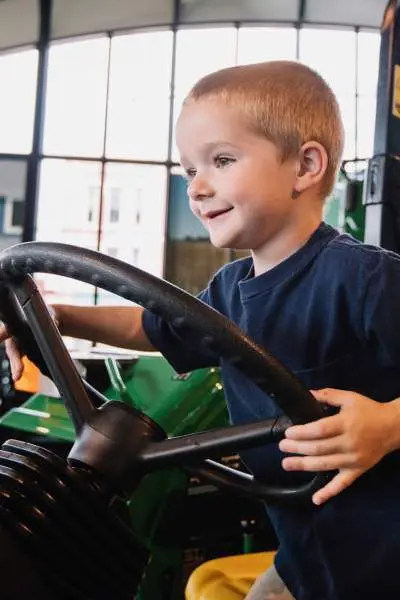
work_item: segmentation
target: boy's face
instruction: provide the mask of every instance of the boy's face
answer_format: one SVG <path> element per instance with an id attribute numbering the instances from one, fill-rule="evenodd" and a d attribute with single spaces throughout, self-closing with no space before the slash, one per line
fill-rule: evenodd
<path id="1" fill-rule="evenodd" d="M 297 164 L 295 158 L 282 163 L 276 146 L 261 135 L 253 131 L 243 115 L 221 101 L 208 99 L 192 102 L 183 107 L 177 123 L 177 141 L 182 163 L 188 178 L 188 192 L 191 210 L 207 229 L 214 246 L 251 250 L 255 252 L 264 250 L 270 242 L 285 235 L 287 228 L 293 226 L 294 213 L 297 209 L 296 202 L 292 197 L 297 170 Z"/>

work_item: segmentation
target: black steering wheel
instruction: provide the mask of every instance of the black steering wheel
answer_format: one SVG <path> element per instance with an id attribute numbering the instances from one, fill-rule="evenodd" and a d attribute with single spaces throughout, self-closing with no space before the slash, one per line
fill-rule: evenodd
<path id="1" fill-rule="evenodd" d="M 228 485 L 239 492 L 269 500 L 309 499 L 312 493 L 326 483 L 327 475 L 319 473 L 309 482 L 298 487 L 280 487 L 261 484 L 246 474 L 241 474 L 206 458 L 280 440 L 289 425 L 309 422 L 323 417 L 323 409 L 295 376 L 264 348 L 257 345 L 227 318 L 194 297 L 175 286 L 123 262 L 97 252 L 66 244 L 38 242 L 27 242 L 8 248 L 0 254 L 0 314 L 28 356 L 44 373 L 49 373 L 58 388 L 74 424 L 77 437 L 68 458 L 70 465 L 94 471 L 112 488 L 132 488 L 143 474 L 151 470 L 180 464 L 195 468 L 218 484 Z M 134 302 L 160 315 L 177 329 L 183 339 L 188 332 L 196 332 L 199 344 L 217 353 L 247 375 L 278 404 L 286 416 L 251 424 L 224 428 L 167 439 L 165 432 L 146 415 L 122 403 L 107 400 L 101 408 L 96 408 L 92 399 L 93 390 L 81 379 L 31 275 L 38 272 L 55 274 L 75 279 L 97 286 Z"/>

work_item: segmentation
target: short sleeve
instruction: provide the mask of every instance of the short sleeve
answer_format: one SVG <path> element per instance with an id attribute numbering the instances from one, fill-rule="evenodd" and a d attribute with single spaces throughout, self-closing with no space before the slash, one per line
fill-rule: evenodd
<path id="1" fill-rule="evenodd" d="M 146 309 L 143 314 L 143 319 L 142 323 L 144 331 L 152 344 L 168 361 L 178 373 L 183 373 L 191 371 L 195 369 L 219 365 L 219 357 L 210 351 L 200 348 L 196 334 L 186 332 L 183 336 L 174 329 L 172 325 L 159 316 Z M 198 295 L 198 298 L 209 305 L 209 293 L 207 288 Z"/>

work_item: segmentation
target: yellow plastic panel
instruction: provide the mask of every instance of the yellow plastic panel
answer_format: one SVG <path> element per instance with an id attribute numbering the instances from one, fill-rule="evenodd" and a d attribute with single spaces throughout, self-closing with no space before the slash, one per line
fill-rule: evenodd
<path id="1" fill-rule="evenodd" d="M 275 552 L 262 552 L 221 558 L 208 561 L 203 564 L 193 571 L 188 581 L 185 592 L 185 596 L 186 600 L 242 600 L 247 593 L 257 577 L 273 565 Z"/>

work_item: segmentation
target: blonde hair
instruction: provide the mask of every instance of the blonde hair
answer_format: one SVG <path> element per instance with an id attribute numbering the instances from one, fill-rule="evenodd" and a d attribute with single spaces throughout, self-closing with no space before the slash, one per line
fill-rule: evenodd
<path id="1" fill-rule="evenodd" d="M 273 61 L 228 68 L 207 75 L 197 82 L 186 97 L 184 104 L 206 98 L 216 98 L 243 112 L 255 126 L 257 130 L 277 146 L 281 153 L 282 161 L 296 155 L 303 144 L 309 141 L 316 141 L 325 148 L 328 158 L 328 164 L 321 188 L 321 192 L 325 198 L 332 190 L 341 159 L 344 141 L 344 130 L 338 103 L 332 90 L 320 75 L 302 63 L 287 61 Z"/>

